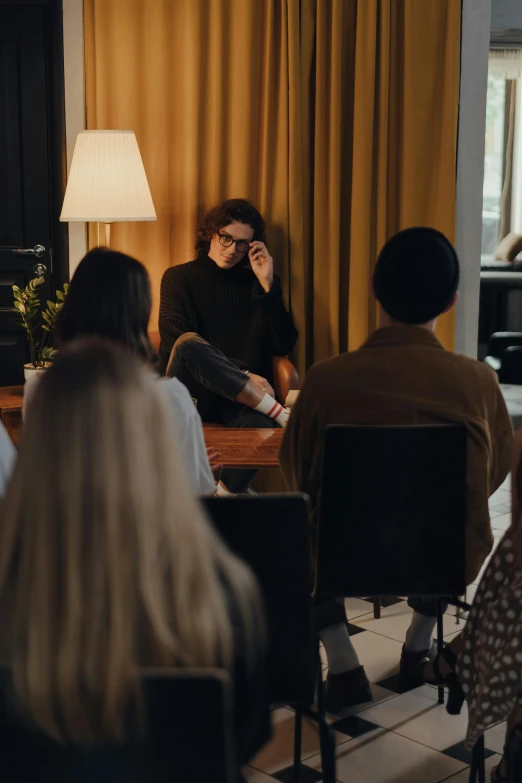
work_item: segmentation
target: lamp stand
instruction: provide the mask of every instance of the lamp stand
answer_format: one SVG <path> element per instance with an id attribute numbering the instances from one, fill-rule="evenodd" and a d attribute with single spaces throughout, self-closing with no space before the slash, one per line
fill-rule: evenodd
<path id="1" fill-rule="evenodd" d="M 111 223 L 104 223 L 105 239 L 104 244 L 106 247 L 110 247 L 110 235 Z M 97 222 L 97 246 L 100 247 L 100 222 Z"/>

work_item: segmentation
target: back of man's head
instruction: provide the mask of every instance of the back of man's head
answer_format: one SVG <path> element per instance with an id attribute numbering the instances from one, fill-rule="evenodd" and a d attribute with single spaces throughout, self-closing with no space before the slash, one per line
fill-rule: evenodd
<path id="1" fill-rule="evenodd" d="M 400 323 L 416 325 L 427 323 L 446 311 L 452 303 L 458 287 L 459 279 L 459 261 L 455 250 L 446 237 L 435 229 L 424 227 L 408 228 L 398 233 L 387 242 L 379 255 L 373 277 L 373 288 L 375 297 L 390 318 Z"/>

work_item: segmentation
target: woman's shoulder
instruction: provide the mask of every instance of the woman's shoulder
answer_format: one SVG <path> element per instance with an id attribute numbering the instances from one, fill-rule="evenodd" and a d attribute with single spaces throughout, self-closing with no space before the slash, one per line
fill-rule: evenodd
<path id="1" fill-rule="evenodd" d="M 187 387 L 176 378 L 159 377 L 158 380 L 162 389 L 167 396 L 172 406 L 178 409 L 185 417 L 194 413 L 196 409 Z"/>

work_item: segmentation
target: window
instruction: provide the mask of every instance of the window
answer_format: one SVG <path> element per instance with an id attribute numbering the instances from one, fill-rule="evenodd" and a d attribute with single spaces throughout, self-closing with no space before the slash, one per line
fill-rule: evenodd
<path id="1" fill-rule="evenodd" d="M 506 150 L 505 139 L 506 91 L 506 79 L 489 75 L 488 79 L 484 170 L 482 221 L 482 255 L 493 255 L 498 244 L 501 214 L 501 201 L 504 179 Z"/>
<path id="2" fill-rule="evenodd" d="M 522 234 L 522 39 L 520 43 L 513 43 L 511 49 L 495 43 L 490 51 L 487 93 L 482 225 L 482 261 L 487 264 L 491 263 L 499 243 L 511 230 Z"/>

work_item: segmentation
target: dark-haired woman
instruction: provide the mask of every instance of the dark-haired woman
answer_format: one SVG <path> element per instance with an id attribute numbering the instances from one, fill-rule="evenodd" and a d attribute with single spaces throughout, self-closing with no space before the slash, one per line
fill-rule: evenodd
<path id="1" fill-rule="evenodd" d="M 273 260 L 266 246 L 265 223 L 259 211 L 247 199 L 231 199 L 220 204 L 205 216 L 198 230 L 196 260 L 168 269 L 162 279 L 159 326 L 161 338 L 159 367 L 162 372 L 180 379 L 197 400 L 203 420 L 218 420 L 231 427 L 266 427 L 285 426 L 289 412 L 276 400 L 272 384 L 272 358 L 288 354 L 295 345 L 297 334 L 291 316 L 284 305 L 280 281 L 273 271 Z M 218 492 L 244 492 L 253 477 L 252 471 L 224 471 Z"/>
<path id="2" fill-rule="evenodd" d="M 57 329 L 59 345 L 64 345 L 78 338 L 96 336 L 107 338 L 123 346 L 152 367 L 156 357 L 148 336 L 148 326 L 152 305 L 152 297 L 149 276 L 143 264 L 128 255 L 100 247 L 92 250 L 82 259 L 73 276 Z M 194 492 L 198 495 L 215 494 L 215 482 L 207 454 L 200 417 L 185 386 L 175 378 L 161 380 L 162 391 L 167 396 L 169 406 L 178 434 L 178 443 L 184 456 L 187 470 L 192 479 Z M 28 382 L 25 387 L 24 408 L 30 403 L 34 383 Z"/>

